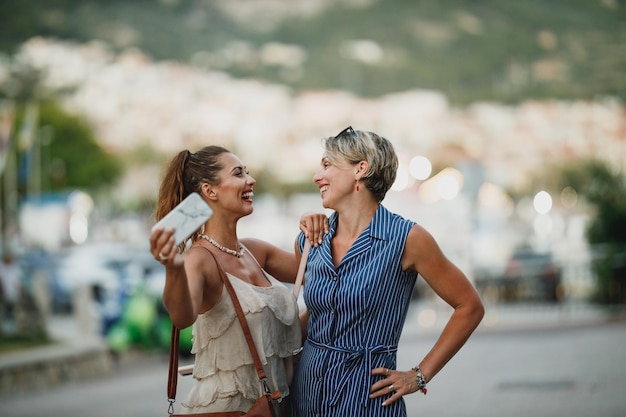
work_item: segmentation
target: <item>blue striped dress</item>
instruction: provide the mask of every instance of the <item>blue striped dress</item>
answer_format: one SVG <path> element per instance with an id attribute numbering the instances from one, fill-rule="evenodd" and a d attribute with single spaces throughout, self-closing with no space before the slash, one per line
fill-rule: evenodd
<path id="1" fill-rule="evenodd" d="M 396 369 L 396 353 L 417 273 L 402 271 L 401 259 L 407 236 L 414 223 L 395 214 L 380 205 L 371 222 L 349 249 L 337 268 L 333 266 L 330 241 L 336 230 L 337 213 L 329 217 L 330 233 L 326 235 L 322 245 L 311 248 L 307 264 L 304 289 L 304 299 L 310 314 L 308 325 L 308 336 L 300 356 L 292 388 L 292 393 L 298 417 L 357 416 L 367 417 L 406 416 L 406 409 L 403 399 L 383 408 L 382 403 L 387 396 L 369 400 L 369 388 L 381 376 L 371 376 L 371 370 L 378 367 Z M 304 237 L 299 235 L 299 245 L 303 247 Z"/>

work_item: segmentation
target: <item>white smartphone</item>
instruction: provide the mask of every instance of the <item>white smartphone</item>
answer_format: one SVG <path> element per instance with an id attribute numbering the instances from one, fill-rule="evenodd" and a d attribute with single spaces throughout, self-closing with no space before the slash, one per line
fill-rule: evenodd
<path id="1" fill-rule="evenodd" d="M 157 223 L 153 226 L 152 231 L 158 228 L 162 228 L 164 230 L 175 229 L 174 233 L 175 245 L 177 246 L 187 239 L 203 224 L 211 217 L 212 211 L 198 193 L 193 192 L 180 203 Z"/>

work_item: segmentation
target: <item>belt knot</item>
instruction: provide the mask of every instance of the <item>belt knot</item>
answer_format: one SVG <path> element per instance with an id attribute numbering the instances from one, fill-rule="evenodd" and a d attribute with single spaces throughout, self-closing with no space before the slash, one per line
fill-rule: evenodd
<path id="1" fill-rule="evenodd" d="M 316 348 L 325 350 L 329 350 L 346 354 L 343 364 L 345 372 L 343 374 L 336 389 L 330 398 L 329 405 L 336 405 L 347 384 L 349 377 L 356 368 L 362 368 L 357 374 L 359 374 L 362 382 L 359 386 L 368 387 L 364 392 L 362 403 L 366 408 L 369 400 L 369 388 L 372 384 L 371 381 L 372 359 L 374 355 L 378 354 L 393 353 L 397 352 L 397 345 L 388 346 L 380 344 L 375 346 L 345 347 L 332 346 L 309 339 L 309 343 Z"/>

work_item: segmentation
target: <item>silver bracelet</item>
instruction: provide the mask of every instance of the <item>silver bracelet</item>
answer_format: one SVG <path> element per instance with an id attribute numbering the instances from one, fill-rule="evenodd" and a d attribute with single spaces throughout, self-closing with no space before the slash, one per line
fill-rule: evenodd
<path id="1" fill-rule="evenodd" d="M 421 391 L 425 396 L 427 392 L 426 386 L 428 381 L 428 380 L 426 376 L 424 375 L 420 369 L 419 365 L 411 369 L 417 372 L 416 381 L 418 387 L 418 391 Z"/>

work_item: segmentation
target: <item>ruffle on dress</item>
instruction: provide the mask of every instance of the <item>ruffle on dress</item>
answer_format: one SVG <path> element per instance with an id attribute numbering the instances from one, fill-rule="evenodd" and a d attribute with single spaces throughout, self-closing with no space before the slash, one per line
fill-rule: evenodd
<path id="1" fill-rule="evenodd" d="M 263 392 L 241 325 L 237 317 L 232 300 L 224 286 L 221 298 L 212 309 L 199 316 L 193 326 L 192 352 L 195 356 L 193 377 L 198 381 L 183 404 L 194 412 L 217 410 L 247 410 Z M 227 273 L 227 275 L 235 290 L 249 325 L 252 336 L 262 362 L 272 390 L 279 389 L 284 397 L 289 393 L 289 382 L 285 371 L 284 360 L 292 356 L 301 346 L 301 334 L 297 302 L 288 288 L 269 275 L 265 274 L 271 283 L 271 287 L 258 287 L 245 282 Z"/>

